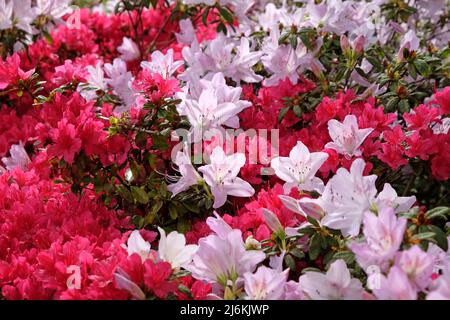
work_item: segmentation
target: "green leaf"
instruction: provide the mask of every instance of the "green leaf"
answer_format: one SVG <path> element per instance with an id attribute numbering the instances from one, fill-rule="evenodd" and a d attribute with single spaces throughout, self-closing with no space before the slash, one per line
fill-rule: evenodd
<path id="1" fill-rule="evenodd" d="M 290 32 L 285 32 L 287 33 L 282 34 L 279 39 L 278 42 L 279 46 L 280 45 L 286 44 L 285 43 L 289 37 L 290 36 Z"/>
<path id="2" fill-rule="evenodd" d="M 151 209 L 151 214 L 152 214 L 156 215 L 160 210 L 162 207 L 164 203 L 163 201 L 159 200 L 157 200 L 153 205 Z"/>
<path id="3" fill-rule="evenodd" d="M 423 60 L 421 59 L 417 59 L 414 61 L 414 65 L 418 73 L 420 74 L 424 77 L 428 77 L 430 73 L 430 69 L 429 65 Z"/>
<path id="4" fill-rule="evenodd" d="M 423 240 L 427 239 L 432 238 L 436 235 L 435 234 L 434 232 L 425 232 L 417 234 L 412 237 L 413 240 Z"/>
<path id="5" fill-rule="evenodd" d="M 206 27 L 207 25 L 207 19 L 209 14 L 210 8 L 211 7 L 208 7 L 203 11 L 202 16 L 202 22 Z"/>
<path id="6" fill-rule="evenodd" d="M 233 24 L 234 20 L 233 15 L 226 7 L 220 6 L 218 7 L 220 15 L 230 24 Z"/>
<path id="7" fill-rule="evenodd" d="M 398 104 L 398 109 L 401 113 L 405 113 L 409 112 L 410 108 L 410 107 L 409 103 L 407 99 L 402 99 Z"/>
<path id="8" fill-rule="evenodd" d="M 286 108 L 282 108 L 279 113 L 278 118 L 278 122 L 281 122 L 285 116 L 288 111 L 289 111 L 290 107 L 284 107 Z"/>
<path id="9" fill-rule="evenodd" d="M 143 204 L 147 204 L 149 201 L 149 197 L 146 191 L 145 192 L 145 187 L 140 187 L 132 186 L 131 188 L 131 192 L 133 197 L 136 202 Z"/>
<path id="10" fill-rule="evenodd" d="M 135 140 L 136 146 L 142 149 L 146 147 L 147 143 L 147 140 L 149 136 L 147 133 L 143 132 L 138 132 L 136 135 Z"/>
<path id="11" fill-rule="evenodd" d="M 425 215 L 426 215 L 427 219 L 431 219 L 430 220 L 438 217 L 441 218 L 446 218 L 446 216 L 450 215 L 450 208 L 442 206 L 443 207 L 437 207 L 427 211 Z"/>
<path id="12" fill-rule="evenodd" d="M 178 288 L 178 290 L 182 293 L 186 295 L 190 298 L 192 298 L 192 294 L 189 288 L 183 285 L 179 285 Z"/>
<path id="13" fill-rule="evenodd" d="M 443 250 L 446 252 L 447 252 L 448 248 L 448 241 L 445 232 L 438 227 L 434 225 L 429 225 L 427 226 L 430 231 L 435 234 L 434 237 L 438 246 Z"/>
<path id="14" fill-rule="evenodd" d="M 399 99 L 396 95 L 396 97 L 392 97 L 391 100 L 390 98 L 386 104 L 386 110 L 390 112 L 396 111 L 396 108 L 399 101 Z"/>
<path id="15" fill-rule="evenodd" d="M 321 251 L 321 242 L 322 242 L 320 234 L 316 233 L 311 237 L 309 245 L 309 256 L 311 260 L 316 260 L 318 257 Z"/>
<path id="16" fill-rule="evenodd" d="M 144 224 L 144 218 L 140 216 L 136 215 L 134 216 L 133 216 L 132 220 L 134 225 L 139 229 L 143 228 Z"/>
<path id="17" fill-rule="evenodd" d="M 299 105 L 295 105 L 293 108 L 293 110 L 296 116 L 300 118 L 302 115 L 302 111 L 300 106 Z"/>
<path id="18" fill-rule="evenodd" d="M 310 227 L 303 227 L 305 228 L 298 229 L 298 233 L 301 234 L 310 236 L 312 235 L 316 232 L 314 228 Z"/>
<path id="19" fill-rule="evenodd" d="M 172 205 L 170 206 L 169 207 L 169 214 L 171 218 L 171 219 L 176 220 L 178 216 L 178 212 L 177 207 L 176 207 Z"/>
<path id="20" fill-rule="evenodd" d="M 305 257 L 305 253 L 299 249 L 298 248 L 294 248 L 290 250 L 289 253 L 295 257 L 299 259 L 303 259 Z"/>
<path id="21" fill-rule="evenodd" d="M 286 254 L 284 258 L 284 261 L 289 268 L 294 272 L 296 271 L 296 264 L 294 259 L 290 254 Z"/>
<path id="22" fill-rule="evenodd" d="M 377 71 L 382 71 L 384 69 L 383 66 L 380 61 L 376 57 L 372 56 L 366 56 L 366 58 L 369 62 L 375 69 Z"/>
<path id="23" fill-rule="evenodd" d="M 334 261 L 337 260 L 341 259 L 345 261 L 346 264 L 349 265 L 353 264 L 355 261 L 355 256 L 352 252 L 348 251 L 343 251 L 339 252 L 338 251 L 335 255 L 334 253 L 333 259 Z"/>
<path id="24" fill-rule="evenodd" d="M 297 35 L 293 34 L 291 34 L 291 36 L 289 38 L 289 42 L 291 46 L 295 49 L 297 48 L 298 42 Z"/>

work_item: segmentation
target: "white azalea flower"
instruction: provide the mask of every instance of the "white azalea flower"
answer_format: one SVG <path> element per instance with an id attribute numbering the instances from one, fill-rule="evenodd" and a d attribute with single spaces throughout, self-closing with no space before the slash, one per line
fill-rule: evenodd
<path id="1" fill-rule="evenodd" d="M 174 269 L 179 268 L 190 263 L 192 259 L 198 248 L 198 245 L 186 245 L 186 240 L 184 235 L 174 231 L 167 235 L 163 229 L 158 227 L 160 238 L 158 252 L 159 258 L 164 261 L 169 262 Z"/>
<path id="2" fill-rule="evenodd" d="M 150 251 L 151 246 L 149 242 L 145 241 L 142 237 L 139 231 L 140 230 L 134 230 L 130 235 L 128 239 L 126 247 L 124 244 L 123 246 L 127 251 L 129 256 L 136 253 L 137 254 L 141 257 L 142 261 L 144 261 L 149 257 Z"/>

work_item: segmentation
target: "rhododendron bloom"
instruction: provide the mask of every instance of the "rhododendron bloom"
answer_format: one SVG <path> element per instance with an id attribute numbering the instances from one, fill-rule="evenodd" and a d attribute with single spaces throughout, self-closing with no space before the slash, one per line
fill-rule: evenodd
<path id="1" fill-rule="evenodd" d="M 216 147 L 213 151 L 210 157 L 211 164 L 203 166 L 198 169 L 203 175 L 204 179 L 209 186 L 214 197 L 214 201 L 213 208 L 219 208 L 225 204 L 228 195 L 240 197 L 249 197 L 254 194 L 254 190 L 249 183 L 238 177 L 237 176 L 240 170 L 244 165 L 246 160 L 244 155 L 239 153 L 227 156 L 221 147 Z"/>
<path id="2" fill-rule="evenodd" d="M 284 187 L 285 193 L 289 193 L 292 187 L 296 187 L 300 190 L 311 191 L 315 190 L 319 192 L 323 191 L 323 182 L 318 178 L 315 175 L 321 166 L 328 158 L 328 154 L 323 152 L 310 153 L 307 147 L 303 143 L 299 141 L 295 147 L 290 152 L 289 157 L 277 157 L 271 160 L 271 167 L 275 170 L 275 174 L 281 179 L 285 181 Z"/>
<path id="3" fill-rule="evenodd" d="M 12 27 L 12 22 L 13 6 L 14 2 L 7 0 L 0 0 L 0 30 L 3 30 L 8 29 Z"/>
<path id="4" fill-rule="evenodd" d="M 354 115 L 347 115 L 342 123 L 338 121 L 333 119 L 328 122 L 328 128 L 329 134 L 333 142 L 330 142 L 325 145 L 326 148 L 330 148 L 335 150 L 339 153 L 348 156 L 357 156 L 361 155 L 361 151 L 359 148 L 367 137 L 372 133 L 373 129 L 371 128 L 363 129 L 359 129 L 357 119 Z"/>
<path id="5" fill-rule="evenodd" d="M 281 299 L 285 291 L 285 288 L 288 275 L 288 269 L 283 272 L 280 272 L 264 266 L 260 266 L 254 274 L 250 273 L 244 274 L 245 287 L 245 291 L 248 299 L 255 300 L 277 300 Z"/>
<path id="6" fill-rule="evenodd" d="M 407 222 L 405 218 L 397 218 L 392 208 L 387 208 L 378 212 L 378 216 L 371 212 L 366 212 L 363 219 L 364 226 L 363 231 L 365 238 L 364 243 L 354 242 L 350 244 L 350 249 L 355 253 L 358 263 L 365 269 L 374 265 L 380 266 L 384 271 L 388 267 L 390 262 L 394 260 L 396 254 L 399 249 L 403 239 Z"/>
<path id="7" fill-rule="evenodd" d="M 186 240 L 184 235 L 174 231 L 170 233 L 166 236 L 166 234 L 164 230 L 158 227 L 159 232 L 161 237 L 159 241 L 158 252 L 159 258 L 164 261 L 169 262 L 174 269 L 179 268 L 191 262 L 193 256 L 197 250 L 197 245 L 186 245 Z"/>
<path id="8" fill-rule="evenodd" d="M 299 282 L 301 289 L 309 299 L 316 300 L 351 300 L 362 299 L 363 293 L 363 289 L 361 283 L 358 279 L 352 278 L 348 269 L 344 261 L 342 260 L 337 260 L 331 264 L 329 270 L 324 274 L 312 271 L 306 273 L 300 277 Z"/>

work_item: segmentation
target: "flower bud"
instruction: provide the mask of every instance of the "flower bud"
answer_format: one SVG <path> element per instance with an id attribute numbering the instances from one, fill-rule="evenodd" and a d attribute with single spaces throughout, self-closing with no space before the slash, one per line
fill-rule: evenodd
<path id="1" fill-rule="evenodd" d="M 340 44 L 341 48 L 344 53 L 344 54 L 349 52 L 350 50 L 350 44 L 348 39 L 347 36 L 343 35 L 340 38 Z"/>

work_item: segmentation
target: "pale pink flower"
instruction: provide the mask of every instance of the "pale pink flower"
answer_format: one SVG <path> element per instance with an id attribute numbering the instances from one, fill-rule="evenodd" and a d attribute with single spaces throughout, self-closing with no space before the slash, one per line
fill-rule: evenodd
<path id="1" fill-rule="evenodd" d="M 114 273 L 114 277 L 117 288 L 128 291 L 130 293 L 134 300 L 143 300 L 147 299 L 145 294 L 139 286 L 131 280 L 130 281 L 130 276 L 122 269 L 119 266 Z"/>
<path id="2" fill-rule="evenodd" d="M 371 212 L 367 212 L 364 216 L 364 225 L 363 232 L 365 237 L 363 242 L 354 242 L 349 245 L 350 249 L 355 253 L 358 262 L 364 270 L 373 265 L 379 266 L 382 270 L 386 270 L 390 262 L 394 260 L 395 256 L 401 245 L 405 233 L 407 220 L 404 218 L 397 218 L 392 208 L 387 208 L 378 212 L 378 216 Z"/>
<path id="3" fill-rule="evenodd" d="M 263 266 L 262 266 L 253 274 L 249 272 L 244 274 L 244 286 L 247 299 L 254 300 L 278 300 L 282 298 L 284 294 L 287 279 L 289 272 L 289 268 L 282 272 Z"/>
<path id="4" fill-rule="evenodd" d="M 255 191 L 250 184 L 237 176 L 244 165 L 246 160 L 243 154 L 239 153 L 227 156 L 221 147 L 216 147 L 210 156 L 211 164 L 200 167 L 199 170 L 203 175 L 204 179 L 209 186 L 214 197 L 214 202 L 213 207 L 218 208 L 225 204 L 228 195 L 240 197 L 249 197 L 253 195 Z"/>
<path id="5" fill-rule="evenodd" d="M 416 201 L 416 196 L 406 197 L 398 197 L 397 193 L 393 187 L 388 183 L 386 183 L 383 188 L 383 189 L 378 195 L 375 201 L 377 206 L 378 210 L 382 210 L 384 208 L 393 208 L 396 213 L 407 212 L 413 205 Z"/>
<path id="6" fill-rule="evenodd" d="M 262 208 L 262 210 L 264 218 L 266 224 L 272 231 L 276 233 L 282 232 L 285 230 L 284 229 L 279 220 L 277 216 L 271 211 L 265 208 Z"/>
<path id="7" fill-rule="evenodd" d="M 372 128 L 363 129 L 359 129 L 356 116 L 352 115 L 347 115 L 342 123 L 334 119 L 330 120 L 328 123 L 328 128 L 329 134 L 333 142 L 330 142 L 325 145 L 326 148 L 334 149 L 339 153 L 348 156 L 357 156 L 361 155 L 361 151 L 359 148 L 367 137 L 373 130 Z"/>
<path id="8" fill-rule="evenodd" d="M 140 56 L 140 52 L 138 47 L 136 43 L 131 39 L 127 37 L 124 37 L 122 43 L 117 49 L 117 51 L 121 54 L 120 58 L 125 61 L 133 61 L 139 58 Z"/>
<path id="9" fill-rule="evenodd" d="M 398 253 L 396 261 L 396 265 L 404 271 L 413 286 L 418 290 L 422 291 L 428 287 L 432 280 L 432 275 L 434 271 L 435 263 L 435 258 L 424 251 L 423 251 L 419 246 L 415 245 L 408 250 Z"/>
<path id="10" fill-rule="evenodd" d="M 4 157 L 3 156 L 2 161 L 5 165 L 6 169 L 10 171 L 16 168 L 21 168 L 19 169 L 25 170 L 27 167 L 31 162 L 31 161 L 22 143 L 12 145 L 9 152 L 10 153 L 10 157 Z"/>
<path id="11" fill-rule="evenodd" d="M 13 21 L 13 7 L 14 3 L 12 1 L 4 0 L 0 0 L 0 30 L 3 30 L 12 28 L 13 26 L 12 19 Z"/>
<path id="12" fill-rule="evenodd" d="M 141 62 L 141 67 L 149 70 L 153 73 L 157 73 L 161 75 L 165 79 L 170 78 L 183 64 L 183 60 L 174 61 L 173 54 L 173 49 L 169 49 L 165 55 L 160 51 L 154 51 L 151 56 L 151 62 L 145 61 Z"/>
<path id="13" fill-rule="evenodd" d="M 298 141 L 296 146 L 290 151 L 289 157 L 277 157 L 271 160 L 271 167 L 275 170 L 275 174 L 281 179 L 286 182 L 284 185 L 284 189 L 285 193 L 289 193 L 292 188 L 296 187 L 300 190 L 322 192 L 324 187 L 323 181 L 314 176 L 328 157 L 328 154 L 323 152 L 318 152 L 310 153 L 307 147 L 302 142 Z"/>
<path id="14" fill-rule="evenodd" d="M 375 184 L 377 175 L 363 176 L 363 172 L 365 167 L 365 162 L 361 159 L 356 159 L 352 164 L 349 172 L 344 168 L 339 168 L 335 176 L 330 179 L 325 188 L 320 201 L 326 214 L 322 221 L 323 224 L 331 228 L 341 230 L 344 235 L 349 236 L 355 236 L 359 234 L 360 226 L 365 212 L 370 210 L 375 199 L 377 192 Z"/>
<path id="15" fill-rule="evenodd" d="M 170 177 L 171 180 L 177 180 L 177 183 L 169 184 L 167 188 L 172 194 L 172 198 L 178 194 L 187 190 L 192 186 L 198 184 L 202 179 L 201 177 L 192 165 L 191 160 L 186 148 L 185 148 L 183 152 L 179 151 L 176 156 L 174 163 L 178 166 L 178 170 L 182 176 L 180 178 L 176 177 Z"/>
<path id="16" fill-rule="evenodd" d="M 417 293 L 409 281 L 407 275 L 401 268 L 397 266 L 393 266 L 390 270 L 388 276 L 380 275 L 380 279 L 379 288 L 373 288 L 373 292 L 376 297 L 381 300 L 415 300 L 417 297 Z"/>
<path id="17" fill-rule="evenodd" d="M 194 278 L 214 283 L 226 284 L 230 281 L 242 279 L 243 275 L 248 272 L 253 272 L 258 264 L 265 259 L 265 254 L 261 251 L 245 249 L 245 244 L 242 239 L 242 234 L 240 230 L 234 229 L 228 232 L 224 232 L 220 236 L 215 234 L 200 239 L 198 243 L 198 250 L 193 258 L 193 262 L 184 268 L 191 272 Z"/>
<path id="18" fill-rule="evenodd" d="M 450 263 L 448 263 L 444 266 L 442 274 L 437 279 L 433 281 L 432 285 L 430 287 L 431 291 L 429 292 L 427 296 L 427 300 L 450 300 Z"/>
<path id="19" fill-rule="evenodd" d="M 312 271 L 306 273 L 300 277 L 299 281 L 300 287 L 307 297 L 313 300 L 361 300 L 364 292 L 361 282 L 356 278 L 352 278 L 344 260 L 337 260 L 331 264 L 329 269 L 326 274 Z"/>

